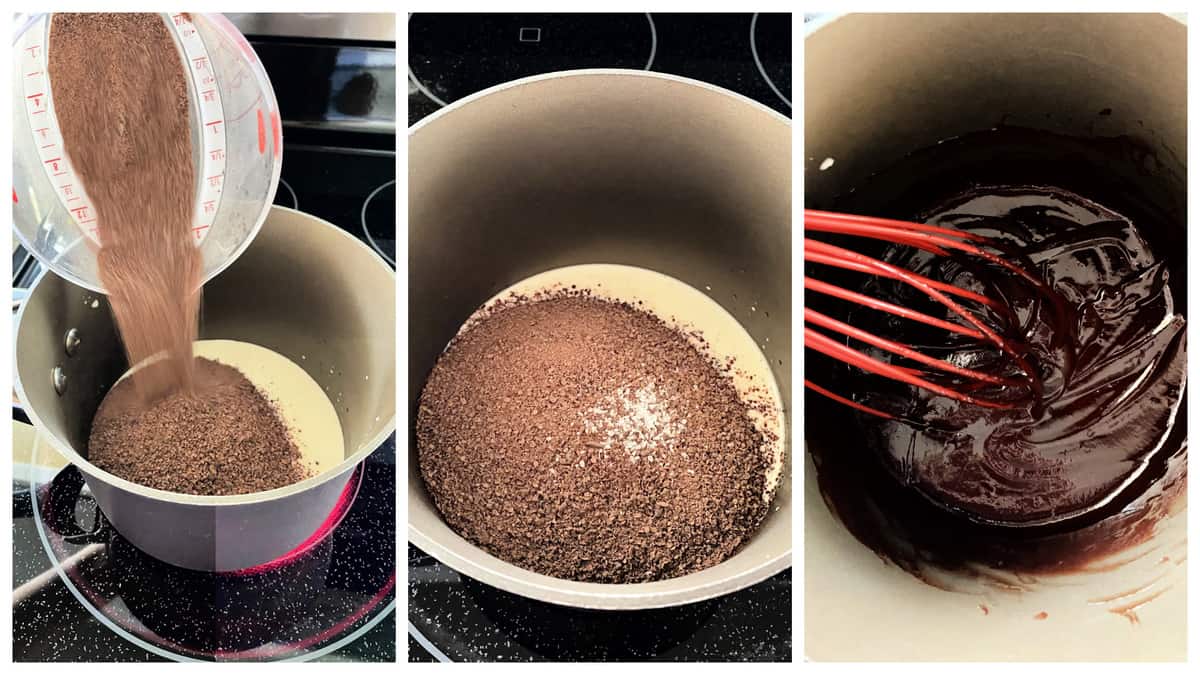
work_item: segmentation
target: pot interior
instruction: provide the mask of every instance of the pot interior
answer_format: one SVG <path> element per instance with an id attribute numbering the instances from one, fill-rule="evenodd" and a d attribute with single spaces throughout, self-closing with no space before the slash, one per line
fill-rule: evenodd
<path id="1" fill-rule="evenodd" d="M 710 293 L 761 344 L 769 345 L 768 356 L 786 408 L 790 410 L 790 126 L 783 118 L 746 101 L 707 86 L 629 71 L 583 71 L 528 80 L 494 91 L 437 115 L 411 133 L 409 149 L 409 409 L 413 417 L 425 378 L 460 325 L 482 303 L 511 284 L 549 269 L 584 263 L 626 264 L 661 272 Z M 559 581 L 506 566 L 453 534 L 441 521 L 420 476 L 414 439 L 410 430 L 410 527 L 428 539 L 417 543 L 438 546 L 429 552 L 462 569 L 457 559 L 472 559 L 479 564 L 541 584 Z M 754 540 L 773 539 L 774 555 L 752 542 L 742 550 L 762 562 L 790 550 L 790 490 L 786 475 L 775 501 L 787 514 L 775 510 Z"/>
<path id="2" fill-rule="evenodd" d="M 303 368 L 331 396 L 343 429 L 346 457 L 372 451 L 394 424 L 395 358 L 394 274 L 372 251 L 335 226 L 303 213 L 275 207 L 252 244 L 231 266 L 204 286 L 200 339 L 234 339 L 253 343 L 279 352 Z M 26 402 L 42 424 L 43 429 L 85 459 L 92 419 L 109 387 L 129 368 L 106 298 L 48 274 L 38 282 L 27 301 L 17 331 L 17 369 Z M 67 380 L 64 395 L 55 393 L 51 371 L 60 366 Z M 65 335 L 74 328 L 81 342 L 72 356 L 64 348 Z"/>
<path id="3" fill-rule="evenodd" d="M 834 20 L 805 39 L 805 207 L 905 219 L 973 185 L 1045 185 L 1067 189 L 1129 217 L 1167 265 L 1178 311 L 1187 314 L 1186 257 L 1170 253 L 1186 249 L 1186 26 L 1165 15 L 1055 14 L 854 14 Z M 816 382 L 827 375 L 827 361 L 815 360 L 808 364 Z M 808 404 L 824 410 L 825 398 L 808 395 Z"/>
<path id="4" fill-rule="evenodd" d="M 997 145 L 998 158 L 978 157 L 973 166 L 957 168 L 972 173 L 966 178 L 986 180 L 1004 175 L 994 164 L 1022 162 L 1019 170 L 1034 181 L 1058 172 L 1060 182 L 1073 180 L 1067 171 L 1057 171 L 1067 162 L 1102 161 L 1112 186 L 1134 181 L 1113 195 L 1105 186 L 1065 185 L 1061 187 L 1099 194 L 1096 200 L 1120 212 L 1122 204 L 1104 203 L 1141 197 L 1161 203 L 1162 215 L 1176 224 L 1172 232 L 1152 233 L 1168 245 L 1182 241 L 1186 183 L 1186 27 L 1166 15 L 1088 14 L 862 14 L 840 18 L 814 32 L 805 40 L 805 207 L 827 209 L 865 180 L 908 154 L 952 138 L 989 130 L 1026 129 L 1042 131 L 1081 141 L 1121 139 L 1126 156 L 1113 153 L 1084 142 L 1072 147 L 1073 156 L 1064 157 L 1061 147 L 1010 149 Z M 892 192 L 874 197 L 878 207 L 933 182 L 935 175 L 914 175 Z"/>

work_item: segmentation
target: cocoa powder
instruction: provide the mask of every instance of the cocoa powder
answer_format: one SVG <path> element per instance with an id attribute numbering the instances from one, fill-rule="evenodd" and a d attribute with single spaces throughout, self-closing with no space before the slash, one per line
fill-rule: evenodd
<path id="1" fill-rule="evenodd" d="M 592 298 L 583 290 L 538 299 L 516 298 L 495 306 L 465 328 L 442 355 L 427 380 L 420 399 L 416 425 L 420 470 L 437 507 L 453 530 L 498 557 L 521 567 L 560 578 L 617 583 L 673 578 L 726 560 L 757 528 L 767 512 L 764 490 L 770 457 L 763 435 L 755 428 L 729 377 L 671 326 L 631 305 Z"/>
<path id="2" fill-rule="evenodd" d="M 131 364 L 165 351 L 171 367 L 141 374 L 136 384 L 148 400 L 192 385 L 192 342 L 197 338 L 202 260 L 191 229 L 195 189 L 187 84 L 180 56 L 161 15 L 141 13 L 68 14 L 53 14 L 48 53 L 48 73 L 65 151 L 94 206 L 99 238 L 98 269 Z"/>
<path id="3" fill-rule="evenodd" d="M 95 417 L 89 443 L 89 459 L 98 466 L 136 483 L 167 490 L 197 494 L 236 494 L 276 488 L 305 478 L 299 452 L 273 405 L 237 370 L 192 356 L 198 332 L 202 258 L 192 229 L 196 187 L 188 83 L 180 55 L 162 15 L 141 13 L 53 14 L 48 47 L 48 74 L 65 152 L 94 206 L 100 244 L 97 256 L 99 274 L 131 365 L 159 359 L 112 388 Z"/>
<path id="4" fill-rule="evenodd" d="M 202 495 L 234 495 L 274 489 L 305 479 L 308 472 L 302 464 L 300 453 L 271 403 L 239 370 L 209 359 L 197 358 L 194 365 L 194 391 L 168 394 L 147 405 L 136 390 L 130 377 L 119 381 L 107 394 L 94 419 L 89 441 L 89 461 L 104 470 L 141 485 L 174 492 Z M 167 367 L 159 361 L 141 370 Z"/>

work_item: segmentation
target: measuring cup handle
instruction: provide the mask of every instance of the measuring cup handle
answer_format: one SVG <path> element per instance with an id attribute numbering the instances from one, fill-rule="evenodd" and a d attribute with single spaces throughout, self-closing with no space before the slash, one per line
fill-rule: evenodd
<path id="1" fill-rule="evenodd" d="M 41 508 L 42 517 L 47 526 L 67 542 L 74 545 L 94 543 L 104 543 L 108 541 L 110 527 L 102 512 L 97 509 L 96 522 L 92 529 L 86 530 L 75 520 L 75 509 L 85 483 L 82 473 L 73 465 L 68 465 L 62 469 L 42 491 Z"/>

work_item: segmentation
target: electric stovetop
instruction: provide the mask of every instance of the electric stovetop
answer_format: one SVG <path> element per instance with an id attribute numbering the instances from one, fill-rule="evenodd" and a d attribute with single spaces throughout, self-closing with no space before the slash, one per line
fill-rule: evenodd
<path id="1" fill-rule="evenodd" d="M 63 537 L 53 529 L 63 507 L 48 499 L 50 482 L 64 470 L 52 450 L 36 445 L 30 463 L 14 465 L 13 504 L 14 605 L 13 612 L 13 655 L 15 661 L 101 661 L 317 659 L 339 661 L 394 661 L 396 657 L 395 437 L 390 438 L 359 467 L 338 509 L 330 514 L 328 534 L 286 561 L 242 574 L 218 575 L 180 570 L 150 558 L 109 530 L 91 538 Z M 283 169 L 275 203 L 320 217 L 353 234 L 395 266 L 395 43 L 250 37 L 272 80 L 284 120 Z M 14 288 L 29 287 L 43 270 L 19 248 L 14 254 Z M 86 491 L 65 506 L 81 524 L 96 523 L 96 506 Z M 14 421 L 26 421 L 20 411 L 14 407 Z"/>
<path id="2" fill-rule="evenodd" d="M 409 19 L 408 121 L 410 125 L 458 99 L 494 85 L 535 74 L 578 68 L 634 68 L 685 76 L 735 91 L 791 116 L 791 19 L 789 15 L 587 14 L 413 15 Z M 743 591 L 682 607 L 634 612 L 595 612 L 549 605 L 499 590 L 459 574 L 412 545 L 408 545 L 409 661 L 668 660 L 691 661 L 791 661 L 791 573 L 790 569 Z"/>

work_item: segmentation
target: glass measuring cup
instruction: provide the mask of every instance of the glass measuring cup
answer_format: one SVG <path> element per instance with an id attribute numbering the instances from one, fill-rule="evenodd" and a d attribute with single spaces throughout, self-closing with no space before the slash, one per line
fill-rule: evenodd
<path id="1" fill-rule="evenodd" d="M 178 47 L 189 85 L 189 110 L 196 177 L 193 231 L 203 259 L 203 281 L 207 281 L 233 262 L 251 242 L 270 210 L 280 178 L 282 142 L 279 109 L 269 79 L 251 46 L 234 26 L 220 14 L 175 13 L 162 15 Z M 45 266 L 72 283 L 104 293 L 98 274 L 96 255 L 99 243 L 94 209 L 62 146 L 47 69 L 47 48 L 52 14 L 18 16 L 14 45 L 13 150 L 13 225 L 20 242 Z"/>

